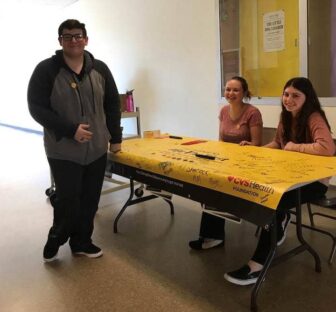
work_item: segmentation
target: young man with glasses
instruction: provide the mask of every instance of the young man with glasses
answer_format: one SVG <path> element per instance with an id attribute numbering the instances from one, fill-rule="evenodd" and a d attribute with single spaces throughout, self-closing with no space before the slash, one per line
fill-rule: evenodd
<path id="1" fill-rule="evenodd" d="M 39 63 L 36 67 L 29 82 L 28 91 L 28 103 L 31 116 L 44 127 L 44 143 L 47 157 L 55 183 L 56 191 L 56 198 L 54 204 L 54 217 L 43 252 L 44 261 L 49 262 L 55 260 L 60 246 L 68 241 L 73 254 L 85 255 L 91 258 L 102 256 L 102 250 L 93 244 L 91 238 L 94 226 L 94 219 L 98 206 L 105 171 L 108 143 L 110 143 L 110 151 L 115 153 L 121 150 L 120 106 L 118 90 L 112 75 L 106 64 L 94 58 L 92 54 L 85 50 L 88 40 L 85 24 L 76 20 L 70 19 L 63 22 L 58 28 L 58 39 L 62 49 L 57 51 L 55 55 Z"/>

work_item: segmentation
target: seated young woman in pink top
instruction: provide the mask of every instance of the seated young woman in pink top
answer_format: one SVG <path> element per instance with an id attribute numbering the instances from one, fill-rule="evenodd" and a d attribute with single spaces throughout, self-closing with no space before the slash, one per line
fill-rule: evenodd
<path id="1" fill-rule="evenodd" d="M 291 79 L 285 84 L 282 97 L 282 111 L 275 138 L 272 142 L 266 145 L 266 147 L 317 155 L 326 156 L 333 156 L 335 152 L 335 145 L 332 138 L 329 124 L 311 82 L 307 78 L 301 77 Z M 239 285 L 247 285 L 256 283 L 271 248 L 271 232 L 267 229 L 263 229 L 260 236 L 258 244 L 253 256 L 246 265 L 237 270 L 225 274 L 224 278 L 230 282 Z M 296 203 L 296 190 L 285 192 L 281 199 L 276 212 L 277 214 L 277 245 L 282 244 L 286 236 L 286 230 L 290 220 L 290 216 L 289 209 L 295 207 Z M 327 192 L 329 179 L 324 179 L 301 187 L 301 198 L 303 204 L 315 198 L 321 197 Z"/>
<path id="2" fill-rule="evenodd" d="M 249 100 L 251 96 L 246 80 L 241 77 L 233 77 L 226 83 L 224 96 L 229 103 L 221 109 L 219 117 L 220 122 L 219 129 L 219 140 L 225 142 L 236 143 L 242 145 L 261 145 L 262 139 L 262 128 L 263 124 L 261 115 L 258 109 L 252 105 L 242 101 L 245 99 Z M 224 244 L 225 231 L 224 233 L 225 219 L 206 213 L 202 214 L 199 238 L 188 243 L 191 249 L 201 250 L 221 246 Z"/>

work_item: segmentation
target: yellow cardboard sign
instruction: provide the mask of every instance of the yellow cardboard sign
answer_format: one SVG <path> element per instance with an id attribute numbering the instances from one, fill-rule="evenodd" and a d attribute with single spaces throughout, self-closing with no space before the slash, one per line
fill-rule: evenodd
<path id="1" fill-rule="evenodd" d="M 123 141 L 121 152 L 110 157 L 117 162 L 203 187 L 222 192 L 251 201 L 272 209 L 276 208 L 284 192 L 301 184 L 336 175 L 336 157 L 326 157 L 253 146 L 241 146 L 234 144 L 216 141 L 199 142 L 193 138 L 174 139 L 168 138 L 161 139 L 135 139 Z"/>

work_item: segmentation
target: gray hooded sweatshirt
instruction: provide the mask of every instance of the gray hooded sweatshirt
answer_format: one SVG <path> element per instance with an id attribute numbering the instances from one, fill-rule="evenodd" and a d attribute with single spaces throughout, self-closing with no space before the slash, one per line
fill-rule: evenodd
<path id="1" fill-rule="evenodd" d="M 39 63 L 36 67 L 29 82 L 28 91 L 28 100 L 29 110 L 32 116 L 44 129 L 44 143 L 47 157 L 56 159 L 73 161 L 82 165 L 86 165 L 100 158 L 107 150 L 108 143 L 121 143 L 121 137 L 120 119 L 121 115 L 118 90 L 112 75 L 106 64 L 101 61 L 94 59 L 93 55 L 86 51 L 84 53 L 84 66 L 80 75 L 76 75 L 64 62 L 62 50 L 58 50 L 54 56 Z M 79 143 L 73 138 L 80 123 L 87 123 L 91 126 L 87 129 L 93 133 L 92 139 L 85 143 Z"/>

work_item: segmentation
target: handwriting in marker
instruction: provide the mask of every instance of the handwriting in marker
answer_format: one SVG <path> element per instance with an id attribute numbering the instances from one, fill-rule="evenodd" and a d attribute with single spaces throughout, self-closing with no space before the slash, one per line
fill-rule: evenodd
<path id="1" fill-rule="evenodd" d="M 196 153 L 195 156 L 198 157 L 211 160 L 215 160 L 216 157 L 214 156 L 209 155 L 205 154 L 202 154 Z"/>

